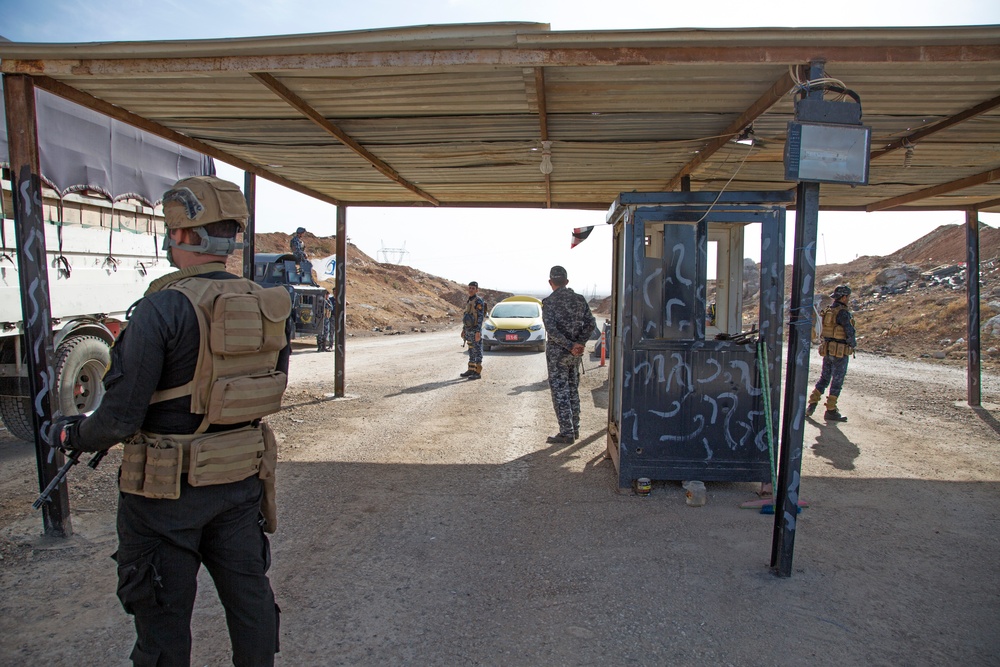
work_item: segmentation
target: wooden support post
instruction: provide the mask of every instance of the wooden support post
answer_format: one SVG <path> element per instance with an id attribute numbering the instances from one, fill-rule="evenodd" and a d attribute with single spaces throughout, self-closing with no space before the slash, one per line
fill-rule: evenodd
<path id="1" fill-rule="evenodd" d="M 780 448 L 778 453 L 777 486 L 774 490 L 775 519 L 772 539 L 771 566 L 779 577 L 790 577 L 796 532 L 804 432 L 804 425 L 813 321 L 816 245 L 817 239 L 820 184 L 800 182 L 797 188 L 796 205 L 796 220 L 789 319 L 785 390 L 781 424 Z M 823 62 L 812 62 L 809 69 L 809 80 L 819 79 L 823 74 Z M 824 94 L 820 88 L 808 93 L 808 98 L 822 100 Z"/>
<path id="2" fill-rule="evenodd" d="M 981 365 L 980 313 L 979 228 L 978 211 L 974 209 L 966 212 L 967 260 L 966 264 L 967 300 L 968 311 L 967 324 L 967 341 L 968 359 L 967 364 L 968 386 L 968 404 L 972 407 L 979 407 L 981 403 Z"/>
<path id="3" fill-rule="evenodd" d="M 255 279 L 255 233 L 256 210 L 255 206 L 256 194 L 256 175 L 250 172 L 245 172 L 244 181 L 244 193 L 249 214 L 244 235 L 243 264 L 243 277 L 250 280 Z"/>
<path id="4" fill-rule="evenodd" d="M 335 380 L 334 391 L 335 397 L 343 397 L 345 393 L 346 327 L 346 246 L 347 235 L 346 228 L 346 206 L 338 204 L 336 216 L 336 256 L 335 277 L 336 281 L 335 294 L 336 309 L 335 318 Z"/>
<path id="5" fill-rule="evenodd" d="M 12 188 L 16 244 L 18 251 L 24 339 L 31 401 L 39 484 L 41 492 L 55 476 L 65 459 L 60 451 L 50 456 L 51 451 L 43 435 L 50 429 L 53 411 L 57 407 L 55 394 L 49 389 L 55 386 L 55 373 L 51 362 L 54 357 L 38 147 L 34 87 L 31 77 L 23 75 L 3 75 L 3 82 Z M 51 502 L 42 506 L 45 535 L 64 537 L 72 534 L 67 484 L 64 480 L 50 495 Z"/>

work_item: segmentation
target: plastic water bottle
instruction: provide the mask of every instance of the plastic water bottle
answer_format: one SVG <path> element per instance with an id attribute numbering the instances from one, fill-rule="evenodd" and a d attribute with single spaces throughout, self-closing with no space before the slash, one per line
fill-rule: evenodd
<path id="1" fill-rule="evenodd" d="M 686 505 L 696 507 L 704 506 L 707 501 L 707 494 L 705 486 L 702 481 L 693 480 L 691 481 L 685 481 L 682 485 L 686 492 Z"/>

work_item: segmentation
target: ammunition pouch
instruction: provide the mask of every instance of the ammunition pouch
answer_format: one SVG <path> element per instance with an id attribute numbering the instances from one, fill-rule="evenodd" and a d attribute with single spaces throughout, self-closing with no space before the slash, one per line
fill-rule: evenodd
<path id="1" fill-rule="evenodd" d="M 263 494 L 261 502 L 261 514 L 264 520 L 263 530 L 268 533 L 275 533 L 277 526 L 276 491 L 275 476 L 277 461 L 277 439 L 268 424 L 261 422 L 261 429 L 265 448 L 260 463 L 259 476 L 263 484 Z"/>
<path id="2" fill-rule="evenodd" d="M 260 472 L 266 446 L 262 428 L 249 426 L 241 429 L 207 434 L 179 435 L 160 435 L 140 432 L 126 442 L 119 477 L 119 487 L 122 492 L 158 499 L 176 499 L 180 497 L 182 474 L 187 473 L 187 483 L 195 487 L 230 483 L 240 481 Z"/>
<path id="3" fill-rule="evenodd" d="M 825 340 L 820 343 L 819 352 L 820 356 L 831 356 L 837 358 L 849 356 L 854 352 L 854 348 L 843 342 L 832 340 Z"/>

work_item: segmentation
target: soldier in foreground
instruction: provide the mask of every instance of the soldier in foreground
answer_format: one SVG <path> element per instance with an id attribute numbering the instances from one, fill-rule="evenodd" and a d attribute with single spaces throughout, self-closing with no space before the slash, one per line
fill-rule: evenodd
<path id="1" fill-rule="evenodd" d="M 848 308 L 848 299 L 851 293 L 850 286 L 840 285 L 830 295 L 833 300 L 832 304 L 821 313 L 822 323 L 821 341 L 819 351 L 823 358 L 821 374 L 808 400 L 806 413 L 809 417 L 814 413 L 825 389 L 829 384 L 830 390 L 826 402 L 825 421 L 846 422 L 847 418 L 839 412 L 837 403 L 847 371 L 849 359 L 856 345 L 856 334 L 854 318 Z"/>
<path id="2" fill-rule="evenodd" d="M 572 444 L 579 436 L 580 417 L 579 382 L 579 369 L 586 343 L 596 328 L 596 322 L 584 297 L 567 287 L 569 278 L 564 267 L 552 266 L 549 276 L 549 284 L 553 292 L 543 300 L 543 320 L 547 334 L 546 357 L 548 376 L 553 403 L 559 426 L 559 434 L 546 438 L 549 444 Z"/>
<path id="3" fill-rule="evenodd" d="M 118 537 L 118 596 L 126 612 L 134 616 L 137 639 L 130 657 L 136 666 L 188 666 L 192 641 L 190 627 L 200 565 L 206 564 L 226 613 L 235 666 L 272 666 L 278 647 L 278 608 L 266 573 L 271 562 L 267 533 L 276 527 L 274 498 L 275 438 L 261 417 L 278 411 L 287 380 L 290 300 L 284 287 L 267 288 L 225 272 L 225 257 L 239 247 L 235 236 L 244 230 L 249 212 L 237 185 L 207 175 L 180 180 L 163 197 L 167 234 L 163 246 L 176 271 L 154 281 L 133 310 L 127 327 L 112 350 L 112 361 L 103 381 L 107 393 L 92 416 L 61 417 L 53 425 L 51 439 L 71 451 L 101 451 L 123 441 L 125 447 L 119 474 Z"/>
<path id="4" fill-rule="evenodd" d="M 462 338 L 468 345 L 469 362 L 467 370 L 459 375 L 472 380 L 481 380 L 483 351 L 481 330 L 485 319 L 486 309 L 485 301 L 478 294 L 478 282 L 473 281 L 468 284 L 468 299 L 463 318 Z"/>

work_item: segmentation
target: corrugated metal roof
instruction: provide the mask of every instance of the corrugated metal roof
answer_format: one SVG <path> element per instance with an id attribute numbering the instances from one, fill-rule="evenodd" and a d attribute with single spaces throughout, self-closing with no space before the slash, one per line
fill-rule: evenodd
<path id="1" fill-rule="evenodd" d="M 826 72 L 860 95 L 866 124 L 873 126 L 873 150 L 964 113 L 971 117 L 915 140 L 909 159 L 902 148 L 872 160 L 870 186 L 821 186 L 822 207 L 873 210 L 890 198 L 907 197 L 904 207 L 973 207 L 1000 212 L 1000 183 L 989 179 L 1000 166 L 1000 27 L 825 29 L 662 30 L 553 32 L 545 24 L 504 23 L 413 27 L 338 33 L 180 42 L 53 44 L 0 43 L 0 68 L 7 74 L 31 74 L 38 86 L 121 117 L 155 130 L 174 131 L 224 160 L 325 199 L 349 205 L 542 206 L 606 209 L 621 191 L 656 191 L 679 184 L 679 175 L 690 170 L 691 189 L 787 190 L 782 160 L 787 122 L 794 117 L 789 68 L 824 58 Z M 732 135 L 741 118 L 752 123 L 758 144 L 752 148 L 726 142 L 715 152 L 714 138 Z M 549 141 L 553 170 L 548 179 L 539 171 L 544 139 Z M 971 180 L 952 189 L 939 187 L 960 179 Z"/>

